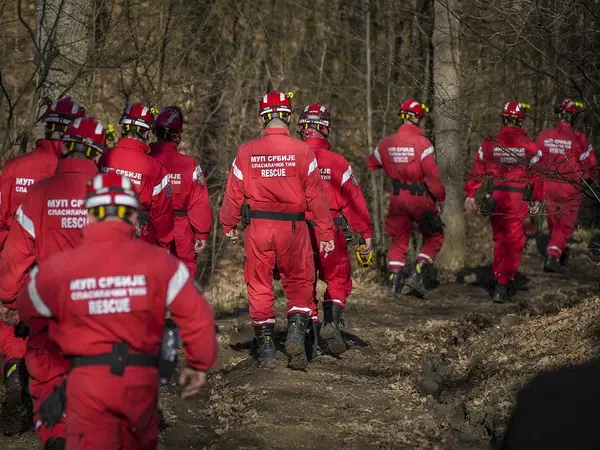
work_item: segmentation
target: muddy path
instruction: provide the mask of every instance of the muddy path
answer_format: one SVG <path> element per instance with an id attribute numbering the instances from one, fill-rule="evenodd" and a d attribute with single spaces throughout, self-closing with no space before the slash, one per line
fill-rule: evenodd
<path id="1" fill-rule="evenodd" d="M 441 284 L 426 300 L 405 296 L 390 298 L 385 295 L 385 289 L 370 282 L 359 282 L 345 312 L 345 334 L 349 349 L 340 359 L 321 354 L 311 362 L 305 373 L 286 369 L 287 358 L 280 352 L 277 366 L 269 369 L 258 368 L 251 356 L 252 334 L 244 308 L 219 316 L 220 365 L 210 376 L 210 388 L 199 398 L 184 402 L 177 400 L 175 385 L 163 390 L 161 403 L 168 426 L 161 435 L 161 449 L 337 448 L 360 449 L 370 448 L 491 449 L 501 433 L 511 409 L 514 392 L 527 376 L 533 376 L 540 368 L 523 356 L 518 374 L 513 370 L 516 363 L 510 356 L 528 352 L 526 339 L 516 338 L 528 330 L 528 324 L 556 315 L 593 297 L 598 289 L 598 269 L 580 249 L 574 255 L 569 273 L 564 275 L 543 274 L 539 256 L 530 251 L 524 260 L 515 301 L 505 305 L 492 305 L 487 287 L 490 282 L 490 269 L 483 267 L 450 276 L 440 276 Z M 14 438 L 0 438 L 0 449 L 37 449 L 33 433 Z M 284 324 L 281 319 L 278 326 L 280 345 L 284 338 Z M 284 301 L 280 298 L 278 308 L 282 311 Z"/>

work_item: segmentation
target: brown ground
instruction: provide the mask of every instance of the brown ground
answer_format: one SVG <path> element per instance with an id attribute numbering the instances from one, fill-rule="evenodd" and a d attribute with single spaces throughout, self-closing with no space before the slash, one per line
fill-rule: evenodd
<path id="1" fill-rule="evenodd" d="M 573 258 L 569 274 L 550 276 L 542 272 L 539 257 L 531 247 L 523 263 L 521 282 L 524 286 L 511 305 L 492 305 L 486 289 L 476 284 L 490 275 L 483 269 L 465 273 L 465 284 L 456 283 L 455 276 L 440 277 L 443 282 L 426 301 L 410 297 L 387 298 L 384 290 L 368 280 L 358 282 L 345 316 L 346 335 L 350 349 L 339 359 L 321 355 L 310 364 L 306 372 L 289 371 L 282 353 L 275 369 L 259 369 L 248 353 L 252 337 L 245 308 L 233 312 L 238 296 L 223 310 L 218 310 L 221 351 L 219 368 L 211 373 L 209 390 L 200 398 L 184 402 L 177 400 L 175 386 L 166 389 L 161 401 L 169 427 L 161 436 L 161 449 L 325 448 L 464 449 L 489 449 L 502 433 L 514 402 L 514 393 L 525 381 L 540 371 L 596 355 L 595 325 L 600 315 L 600 304 L 595 297 L 598 291 L 598 268 L 590 262 L 581 248 Z M 32 432 L 17 438 L 0 440 L 1 449 L 37 449 Z M 475 250 L 471 259 L 484 262 L 489 252 Z"/>

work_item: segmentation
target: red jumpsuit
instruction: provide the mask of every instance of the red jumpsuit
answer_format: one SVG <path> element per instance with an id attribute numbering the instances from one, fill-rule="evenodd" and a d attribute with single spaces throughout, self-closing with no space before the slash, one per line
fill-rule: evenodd
<path id="1" fill-rule="evenodd" d="M 542 162 L 546 173 L 546 208 L 550 239 L 547 249 L 547 253 L 560 258 L 573 234 L 581 201 L 580 178 L 597 178 L 597 162 L 595 153 L 587 137 L 573 129 L 567 121 L 561 121 L 553 128 L 542 131 L 538 137 L 538 145 L 542 148 L 543 154 Z"/>
<path id="2" fill-rule="evenodd" d="M 36 142 L 36 146 L 31 152 L 11 158 L 4 164 L 0 177 L 0 248 L 3 246 L 13 221 L 14 214 L 31 188 L 33 184 L 54 174 L 56 170 L 56 166 L 63 149 L 63 142 L 59 140 L 51 140 L 41 139 Z M 0 321 L 0 356 L 5 362 L 14 359 L 24 359 L 26 344 L 25 339 L 14 336 L 14 328 Z"/>
<path id="3" fill-rule="evenodd" d="M 174 236 L 176 255 L 185 263 L 193 279 L 196 275 L 197 267 L 194 246 L 195 240 L 207 240 L 212 224 L 212 210 L 209 200 L 208 188 L 205 182 L 205 178 L 200 166 L 193 157 L 179 153 L 175 142 L 160 141 L 150 145 L 150 155 L 158 160 L 165 168 L 169 172 L 175 217 L 174 222 Z"/>
<path id="4" fill-rule="evenodd" d="M 274 296 L 272 285 L 273 270 L 276 260 L 281 277 L 283 288 L 288 299 L 287 314 L 301 313 L 310 316 L 313 308 L 312 300 L 315 271 L 312 248 L 307 224 L 304 219 L 306 210 L 313 212 L 320 240 L 334 240 L 333 224 L 322 185 L 316 158 L 306 143 L 291 138 L 286 128 L 268 128 L 263 131 L 263 137 L 242 145 L 232 165 L 220 214 L 220 221 L 226 233 L 235 227 L 241 218 L 241 207 L 245 201 L 254 212 L 285 213 L 292 214 L 296 221 L 253 218 L 244 231 L 245 281 L 247 285 L 252 325 L 261 326 L 275 323 Z"/>
<path id="5" fill-rule="evenodd" d="M 406 122 L 399 129 L 397 133 L 384 139 L 366 161 L 371 171 L 383 168 L 388 176 L 396 183 L 400 183 L 404 186 L 396 190 L 391 198 L 386 223 L 386 231 L 391 238 L 392 245 L 388 253 L 388 271 L 395 273 L 403 271 L 411 232 L 414 222 L 418 222 L 421 228 L 421 217 L 426 210 L 436 211 L 436 202 L 445 202 L 445 188 L 440 178 L 438 169 L 434 156 L 434 148 L 418 126 Z M 424 237 L 424 245 L 417 257 L 417 261 L 432 264 L 443 245 L 444 237 L 443 233 L 435 233 Z M 406 186 L 414 186 L 419 188 L 413 194 Z"/>
<path id="6" fill-rule="evenodd" d="M 0 299 L 8 308 L 15 308 L 15 300 L 31 267 L 52 255 L 72 248 L 80 244 L 82 237 L 82 229 L 87 223 L 87 210 L 83 207 L 86 194 L 86 184 L 98 171 L 97 165 L 90 159 L 67 158 L 59 160 L 55 175 L 36 183 L 15 215 L 15 224 L 11 227 L 0 262 Z M 34 418 L 38 435 L 43 443 L 51 437 L 65 437 L 65 423 L 61 422 L 50 429 L 40 423 L 38 413 L 40 405 L 56 386 L 61 384 L 68 369 L 68 365 L 55 345 L 48 341 L 47 329 L 44 324 L 30 324 L 30 334 L 28 338 L 25 360 L 30 377 L 29 388 L 33 403 Z"/>
<path id="7" fill-rule="evenodd" d="M 66 251 L 40 263 L 31 273 L 27 286 L 19 296 L 18 305 L 22 320 L 31 326 L 48 323 L 50 338 L 68 358 L 100 355 L 110 353 L 114 343 L 127 343 L 131 354 L 158 355 L 167 309 L 180 330 L 188 366 L 195 369 L 205 371 L 216 364 L 217 350 L 213 310 L 206 299 L 198 292 L 184 264 L 158 247 L 133 239 L 134 228 L 121 220 L 91 223 L 85 230 L 85 238 L 78 248 Z M 67 385 L 67 449 L 74 450 L 114 449 L 156 449 L 158 445 L 157 403 L 159 380 L 157 367 L 126 366 L 122 375 L 111 374 L 107 365 L 75 366 L 69 373 Z"/>
<path id="8" fill-rule="evenodd" d="M 316 228 L 310 227 L 311 239 L 315 256 L 315 263 L 320 279 L 328 284 L 324 297 L 325 302 L 331 301 L 345 308 L 346 300 L 352 291 L 351 266 L 344 231 L 341 227 L 341 215 L 344 215 L 353 231 L 359 234 L 364 238 L 372 238 L 372 229 L 369 212 L 360 187 L 350 165 L 343 156 L 330 150 L 330 145 L 325 139 L 315 138 L 310 138 L 304 140 L 315 154 L 320 172 L 324 190 L 327 196 L 329 207 L 335 226 L 334 230 L 335 250 L 325 258 L 319 251 L 319 239 Z M 316 279 L 313 292 L 313 320 L 317 320 Z M 313 213 L 307 213 L 307 219 L 313 220 Z"/>
<path id="9" fill-rule="evenodd" d="M 466 197 L 473 198 L 477 189 L 482 186 L 485 176 L 493 177 L 494 186 L 500 186 L 492 191 L 492 195 L 496 201 L 496 207 L 491 218 L 494 246 L 493 270 L 498 283 L 504 285 L 512 284 L 520 264 L 522 252 L 526 242 L 524 221 L 528 214 L 528 201 L 524 200 L 523 190 L 528 186 L 534 187 L 531 201 L 541 201 L 544 195 L 544 184 L 539 172 L 535 168 L 543 155 L 537 144 L 530 140 L 523 129 L 512 126 L 505 126 L 494 138 L 485 140 L 478 151 L 471 172 L 464 188 Z"/>
<path id="10" fill-rule="evenodd" d="M 115 147 L 104 153 L 100 161 L 101 172 L 107 172 L 115 170 L 117 174 L 128 177 L 136 187 L 142 211 L 141 224 L 140 237 L 145 241 L 165 247 L 170 247 L 173 237 L 174 218 L 173 213 L 173 205 L 169 180 L 169 174 L 162 164 L 147 154 L 149 150 L 148 145 L 138 140 L 129 138 L 121 138 Z"/>

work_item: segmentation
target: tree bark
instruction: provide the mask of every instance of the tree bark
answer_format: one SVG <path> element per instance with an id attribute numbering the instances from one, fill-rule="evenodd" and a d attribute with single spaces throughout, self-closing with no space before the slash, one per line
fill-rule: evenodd
<path id="1" fill-rule="evenodd" d="M 444 247 L 437 260 L 438 267 L 447 270 L 458 270 L 464 265 L 465 247 L 465 222 L 463 210 L 463 195 L 462 191 L 463 181 L 463 159 L 461 153 L 461 137 L 460 122 L 456 119 L 462 110 L 460 106 L 459 65 L 459 43 L 458 36 L 459 24 L 457 16 L 457 0 L 436 0 L 434 6 L 434 21 L 433 42 L 434 90 L 436 103 L 434 112 L 436 153 L 442 179 L 446 187 L 447 193 L 445 211 L 442 218 L 446 226 Z"/>

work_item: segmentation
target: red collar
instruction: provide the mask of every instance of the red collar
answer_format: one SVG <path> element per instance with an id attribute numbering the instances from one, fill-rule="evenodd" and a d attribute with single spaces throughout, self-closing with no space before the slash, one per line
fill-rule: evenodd
<path id="1" fill-rule="evenodd" d="M 96 163 L 92 160 L 87 158 L 74 158 L 69 158 L 59 159 L 57 166 L 56 173 L 78 173 L 89 174 L 90 178 L 95 175 L 99 173 L 98 167 Z"/>
<path id="2" fill-rule="evenodd" d="M 64 146 L 63 141 L 59 140 L 38 139 L 35 144 L 35 148 L 41 151 L 49 153 L 54 154 L 59 157 L 62 155 Z"/>
<path id="3" fill-rule="evenodd" d="M 570 123 L 569 123 L 565 121 L 562 121 L 558 122 L 555 128 L 558 131 L 562 133 L 568 132 L 569 133 L 573 133 L 573 129 Z"/>
<path id="4" fill-rule="evenodd" d="M 151 143 L 149 147 L 151 152 L 177 152 L 178 150 L 178 144 L 174 142 L 168 141 L 159 141 L 157 142 Z"/>
<path id="5" fill-rule="evenodd" d="M 264 136 L 271 135 L 285 135 L 290 136 L 290 134 L 289 129 L 285 128 L 280 128 L 275 127 L 271 128 L 267 128 L 262 131 L 262 135 Z"/>
<path id="6" fill-rule="evenodd" d="M 500 134 L 507 134 L 519 136 L 525 136 L 526 134 L 526 130 L 522 128 L 519 127 L 506 125 L 500 130 Z"/>
<path id="7" fill-rule="evenodd" d="M 116 149 L 122 149 L 120 148 L 136 151 L 143 153 L 147 153 L 149 149 L 148 145 L 136 139 L 128 138 L 120 138 L 115 148 Z"/>
<path id="8" fill-rule="evenodd" d="M 418 126 L 408 122 L 406 123 L 405 123 L 400 127 L 398 131 L 401 132 L 420 135 L 423 136 L 423 132 L 421 128 Z"/>
<path id="9" fill-rule="evenodd" d="M 90 222 L 84 229 L 85 241 L 104 241 L 108 242 L 116 240 L 128 240 L 133 239 L 135 229 L 133 225 L 127 223 L 121 220 L 108 220 L 110 221 Z"/>
<path id="10" fill-rule="evenodd" d="M 313 151 L 317 149 L 321 149 L 328 150 L 331 148 L 331 144 L 326 140 L 325 139 L 313 138 L 307 138 L 309 139 L 304 139 L 303 142 L 307 143 L 312 150 L 313 148 Z"/>

